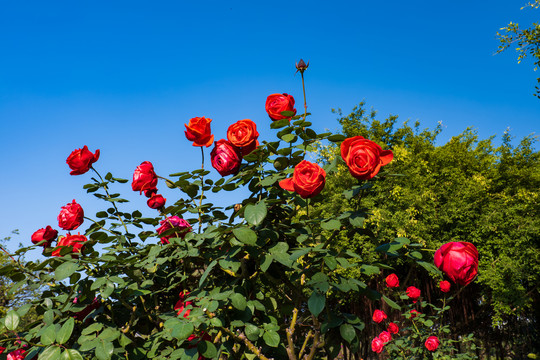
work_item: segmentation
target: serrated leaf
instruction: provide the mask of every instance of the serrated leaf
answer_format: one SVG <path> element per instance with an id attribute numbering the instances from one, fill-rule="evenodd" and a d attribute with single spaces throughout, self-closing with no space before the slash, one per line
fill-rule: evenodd
<path id="1" fill-rule="evenodd" d="M 61 328 L 56 335 L 56 340 L 59 344 L 63 344 L 67 342 L 70 338 L 74 327 L 74 318 L 70 317 L 62 326 Z"/>
<path id="2" fill-rule="evenodd" d="M 353 326 L 349 324 L 342 324 L 340 327 L 340 333 L 343 339 L 347 341 L 349 343 L 351 343 L 354 338 L 355 338 L 356 334 L 355 330 Z"/>
<path id="3" fill-rule="evenodd" d="M 248 245 L 255 245 L 257 238 L 257 237 L 256 233 L 252 230 L 246 227 L 241 227 L 233 230 L 233 233 L 236 238 L 243 243 L 247 244 Z"/>
<path id="4" fill-rule="evenodd" d="M 347 138 L 343 135 L 339 134 L 333 134 L 335 135 L 330 135 L 327 139 L 332 142 L 341 142 L 345 140 Z"/>
<path id="5" fill-rule="evenodd" d="M 231 297 L 231 301 L 233 306 L 237 309 L 241 311 L 244 311 L 247 305 L 246 299 L 242 294 L 238 293 L 234 293 Z"/>
<path id="6" fill-rule="evenodd" d="M 77 350 L 73 349 L 66 349 L 62 354 L 62 360 L 83 360 L 83 358 L 82 356 Z"/>
<path id="7" fill-rule="evenodd" d="M 267 345 L 272 347 L 276 347 L 278 346 L 280 342 L 280 338 L 278 333 L 276 331 L 270 330 L 265 332 L 263 336 L 263 339 Z"/>
<path id="8" fill-rule="evenodd" d="M 194 326 L 190 323 L 185 322 L 181 322 L 173 326 L 171 335 L 176 338 L 180 340 L 183 340 L 188 338 L 194 331 Z"/>
<path id="9" fill-rule="evenodd" d="M 15 310 L 10 310 L 7 314 L 5 319 L 4 322 L 5 327 L 9 330 L 14 330 L 18 327 L 20 319 L 20 318 L 18 314 Z"/>
<path id="10" fill-rule="evenodd" d="M 331 220 L 325 221 L 321 223 L 321 227 L 326 230 L 336 230 L 340 228 L 341 226 L 341 222 L 338 220 L 333 219 Z"/>
<path id="11" fill-rule="evenodd" d="M 264 219 L 267 215 L 267 207 L 264 201 L 261 201 L 254 205 L 251 204 L 247 205 L 244 211 L 244 216 L 247 222 L 252 225 L 259 225 Z"/>
<path id="12" fill-rule="evenodd" d="M 47 348 L 39 355 L 38 360 L 56 360 L 60 359 L 61 349 L 60 347 L 56 346 L 50 346 Z"/>
<path id="13" fill-rule="evenodd" d="M 384 295 L 383 294 L 382 298 L 389 306 L 397 310 L 401 310 L 401 307 L 396 303 L 395 302 Z"/>
<path id="14" fill-rule="evenodd" d="M 95 353 L 96 357 L 100 360 L 109 360 L 111 359 L 114 348 L 113 344 L 109 341 L 99 340 L 97 345 L 95 349 Z"/>
<path id="15" fill-rule="evenodd" d="M 247 337 L 250 341 L 255 341 L 259 338 L 260 332 L 259 328 L 257 326 L 248 323 L 248 324 L 245 325 L 245 333 Z"/>
<path id="16" fill-rule="evenodd" d="M 325 300 L 326 300 L 325 296 L 317 291 L 314 291 L 310 297 L 308 301 L 308 307 L 311 313 L 316 317 L 321 313 L 325 306 Z"/>
<path id="17" fill-rule="evenodd" d="M 56 332 L 55 325 L 52 325 L 52 324 L 45 328 L 41 334 L 40 340 L 43 345 L 50 345 L 54 343 L 56 339 Z"/>

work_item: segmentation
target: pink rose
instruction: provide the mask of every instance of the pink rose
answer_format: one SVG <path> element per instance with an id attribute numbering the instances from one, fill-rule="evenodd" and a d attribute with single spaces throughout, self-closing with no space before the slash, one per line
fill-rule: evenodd
<path id="1" fill-rule="evenodd" d="M 191 229 L 191 225 L 185 220 L 177 216 L 171 216 L 160 222 L 161 227 L 157 228 L 157 233 L 161 235 L 163 233 L 169 230 L 174 228 L 176 230 L 173 234 L 165 235 L 161 237 L 161 242 L 164 244 L 168 244 L 170 238 L 175 237 L 183 238 Z"/>
<path id="2" fill-rule="evenodd" d="M 379 338 L 377 337 L 373 339 L 371 345 L 372 351 L 377 352 L 375 353 L 380 353 L 382 352 L 384 347 L 384 342 Z"/>
<path id="3" fill-rule="evenodd" d="M 46 226 L 48 227 L 44 228 L 38 230 L 32 234 L 31 239 L 32 243 L 36 245 L 42 241 L 46 241 L 40 245 L 44 247 L 45 248 L 50 247 L 52 241 L 55 240 L 58 234 L 58 231 L 53 229 L 51 226 Z"/>
<path id="4" fill-rule="evenodd" d="M 440 343 L 439 339 L 435 336 L 429 336 L 425 343 L 425 347 L 430 351 L 435 351 L 438 347 Z"/>
<path id="5" fill-rule="evenodd" d="M 439 283 L 439 286 L 441 291 L 446 293 L 450 291 L 451 285 L 449 281 L 444 280 Z"/>
<path id="6" fill-rule="evenodd" d="M 377 310 L 374 311 L 372 318 L 376 323 L 379 323 L 383 321 L 387 318 L 387 315 L 382 311 L 377 309 Z"/>
<path id="7" fill-rule="evenodd" d="M 399 279 L 396 274 L 392 273 L 385 278 L 386 286 L 390 288 L 397 287 L 399 287 Z"/>
<path id="8" fill-rule="evenodd" d="M 477 274 L 478 270 L 478 252 L 476 248 L 472 243 L 466 242 L 450 242 L 443 245 L 435 252 L 434 259 L 435 265 L 441 270 L 455 283 L 461 285 L 466 285 L 473 281 Z"/>
<path id="9" fill-rule="evenodd" d="M 94 155 L 89 151 L 86 145 L 81 149 L 77 149 L 72 152 L 67 158 L 66 162 L 72 171 L 69 173 L 72 175 L 78 175 L 86 173 L 91 168 L 92 164 L 96 162 L 99 158 L 101 150 L 97 149 Z"/>
<path id="10" fill-rule="evenodd" d="M 154 193 L 157 192 L 156 186 L 157 186 L 158 179 L 153 167 L 152 163 L 148 161 L 144 161 L 134 170 L 132 186 L 133 191 L 139 191 L 141 195 L 143 190 L 148 198 Z"/>
<path id="11" fill-rule="evenodd" d="M 215 146 L 211 152 L 211 163 L 214 168 L 218 171 L 221 176 L 225 176 L 238 173 L 241 164 L 242 158 L 240 150 L 233 145 L 227 140 L 222 139 L 216 142 L 215 141 Z"/>
<path id="12" fill-rule="evenodd" d="M 74 230 L 78 228 L 82 224 L 84 220 L 84 212 L 81 206 L 74 200 L 70 203 L 69 203 L 61 208 L 61 210 L 57 218 L 60 227 L 65 230 Z"/>
<path id="13" fill-rule="evenodd" d="M 158 194 L 154 194 L 148 199 L 147 204 L 148 206 L 153 209 L 158 209 L 164 206 L 166 202 L 166 200 L 162 195 Z"/>

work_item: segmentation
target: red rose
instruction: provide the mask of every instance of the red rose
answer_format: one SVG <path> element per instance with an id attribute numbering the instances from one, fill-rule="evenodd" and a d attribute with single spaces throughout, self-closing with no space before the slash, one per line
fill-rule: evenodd
<path id="1" fill-rule="evenodd" d="M 51 226 L 46 226 L 48 227 L 44 228 L 38 230 L 32 234 L 31 239 L 32 243 L 36 245 L 42 241 L 46 241 L 40 245 L 44 247 L 45 248 L 50 246 L 52 241 L 55 240 L 58 234 L 58 231 L 53 229 Z"/>
<path id="2" fill-rule="evenodd" d="M 154 193 L 157 192 L 157 185 L 158 179 L 153 167 L 152 163 L 148 161 L 144 161 L 134 170 L 132 186 L 133 191 L 139 191 L 141 195 L 143 190 L 148 198 Z"/>
<path id="3" fill-rule="evenodd" d="M 395 287 L 399 287 L 399 279 L 396 274 L 392 273 L 385 278 L 386 284 L 387 287 L 391 288 Z"/>
<path id="4" fill-rule="evenodd" d="M 399 332 L 399 328 L 394 322 L 390 323 L 387 329 L 388 332 L 392 334 L 397 334 Z"/>
<path id="5" fill-rule="evenodd" d="M 376 143 L 360 136 L 356 136 L 354 137 L 345 139 L 341 145 L 341 154 L 343 159 L 346 163 L 352 176 L 361 180 L 368 180 L 376 176 L 382 166 L 386 165 L 392 161 L 393 157 L 392 151 L 388 150 L 384 150 Z"/>
<path id="6" fill-rule="evenodd" d="M 377 352 L 375 353 L 380 353 L 382 352 L 384 347 L 384 342 L 379 338 L 377 337 L 373 339 L 371 345 L 372 351 Z"/>
<path id="7" fill-rule="evenodd" d="M 19 349 L 12 352 L 7 355 L 7 360 L 24 360 L 26 351 L 23 349 Z"/>
<path id="8" fill-rule="evenodd" d="M 382 311 L 377 309 L 377 310 L 374 311 L 372 318 L 376 323 L 380 323 L 386 319 L 387 317 L 387 315 Z"/>
<path id="9" fill-rule="evenodd" d="M 378 337 L 379 337 L 380 341 L 381 340 L 385 343 L 390 342 L 392 338 L 390 333 L 388 331 L 384 331 L 380 333 Z"/>
<path id="10" fill-rule="evenodd" d="M 414 309 L 412 310 L 410 310 L 410 318 L 413 319 L 419 315 L 421 314 L 421 313 Z"/>
<path id="11" fill-rule="evenodd" d="M 425 343 L 425 347 L 430 351 L 435 351 L 438 347 L 440 343 L 438 338 L 435 336 L 429 336 Z"/>
<path id="12" fill-rule="evenodd" d="M 1 354 L 7 349 L 5 347 L 0 347 L 0 354 Z"/>
<path id="13" fill-rule="evenodd" d="M 153 209 L 158 209 L 164 206 L 166 202 L 166 198 L 159 194 L 154 194 L 148 199 L 147 204 L 148 206 Z"/>
<path id="14" fill-rule="evenodd" d="M 291 116 L 285 116 L 281 115 L 281 112 L 286 111 L 290 111 L 294 113 L 293 116 L 296 114 L 296 109 L 294 108 L 295 100 L 291 95 L 285 94 L 272 94 L 267 97 L 265 108 L 269 116 L 273 121 L 289 118 L 290 120 Z"/>
<path id="15" fill-rule="evenodd" d="M 83 235 L 78 234 L 76 235 L 72 235 L 68 233 L 66 236 L 60 237 L 55 249 L 52 253 L 52 256 L 61 256 L 60 251 L 61 253 L 61 247 L 72 247 L 72 253 L 76 255 L 76 253 L 80 253 L 82 247 L 87 240 L 87 238 Z"/>
<path id="16" fill-rule="evenodd" d="M 161 242 L 164 244 L 168 244 L 170 238 L 175 237 L 183 238 L 191 229 L 191 225 L 185 220 L 177 216 L 171 216 L 160 222 L 161 227 L 157 228 L 157 233 L 160 235 L 168 230 L 173 229 L 177 230 L 173 234 L 165 235 L 161 237 Z"/>
<path id="17" fill-rule="evenodd" d="M 472 243 L 466 242 L 451 242 L 441 246 L 435 253 L 434 258 L 435 265 L 440 269 L 454 282 L 460 285 L 467 285 L 476 277 L 478 270 L 478 252 L 476 248 Z"/>
<path id="18" fill-rule="evenodd" d="M 215 146 L 211 152 L 211 163 L 214 168 L 218 171 L 221 176 L 225 176 L 237 173 L 241 165 L 242 157 L 240 150 L 233 145 L 227 140 L 221 139 L 215 143 Z"/>
<path id="19" fill-rule="evenodd" d="M 414 303 L 416 303 L 417 299 L 420 297 L 421 293 L 420 289 L 417 288 L 413 286 L 411 286 L 407 288 L 406 293 L 409 298 L 413 300 Z"/>
<path id="20" fill-rule="evenodd" d="M 193 146 L 204 146 L 208 147 L 211 146 L 214 140 L 214 135 L 211 134 L 210 124 L 212 120 L 208 118 L 202 117 L 197 117 L 190 119 L 189 124 L 185 124 L 186 129 L 185 133 L 186 137 L 189 141 L 193 141 Z"/>
<path id="21" fill-rule="evenodd" d="M 446 293 L 450 291 L 451 285 L 448 281 L 444 280 L 439 283 L 440 289 L 441 291 Z"/>
<path id="22" fill-rule="evenodd" d="M 74 200 L 70 203 L 69 203 L 61 208 L 61 210 L 57 218 L 60 227 L 65 230 L 74 230 L 78 228 L 82 224 L 84 220 L 84 212 L 81 206 Z"/>
<path id="23" fill-rule="evenodd" d="M 295 166 L 293 176 L 294 177 L 285 179 L 279 182 L 280 187 L 286 190 L 296 192 L 304 199 L 313 197 L 319 194 L 323 189 L 325 185 L 325 181 L 326 173 L 318 164 L 312 163 L 306 160 L 303 160 Z"/>
<path id="24" fill-rule="evenodd" d="M 256 124 L 252 121 L 248 119 L 240 120 L 230 126 L 227 131 L 227 138 L 231 144 L 241 149 L 242 155 L 246 155 L 255 149 L 258 145 L 257 139 L 259 135 L 256 128 Z"/>
<path id="25" fill-rule="evenodd" d="M 93 154 L 89 151 L 86 145 L 81 149 L 77 149 L 72 152 L 67 158 L 66 162 L 72 171 L 69 173 L 72 175 L 80 175 L 86 173 L 95 162 L 99 159 L 100 153 L 99 149 L 96 150 L 95 154 Z"/>
<path id="26" fill-rule="evenodd" d="M 181 291 L 179 295 L 180 299 L 174 306 L 174 310 L 177 310 L 177 315 L 180 315 L 188 305 L 193 305 L 193 301 L 184 301 L 185 297 L 189 295 L 189 292 L 183 291 Z M 189 310 L 186 310 L 183 316 L 184 318 L 188 318 L 191 309 L 187 309 Z"/>

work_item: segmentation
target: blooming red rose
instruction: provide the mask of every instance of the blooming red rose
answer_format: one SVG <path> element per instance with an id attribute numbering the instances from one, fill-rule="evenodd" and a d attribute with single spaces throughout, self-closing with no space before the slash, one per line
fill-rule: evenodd
<path id="1" fill-rule="evenodd" d="M 409 311 L 411 320 L 412 319 L 416 317 L 421 314 L 420 312 L 414 309 Z"/>
<path id="2" fill-rule="evenodd" d="M 237 173 L 241 165 L 242 157 L 240 150 L 233 145 L 227 140 L 221 139 L 215 143 L 215 146 L 211 152 L 211 163 L 214 168 L 218 171 L 221 176 L 225 176 Z"/>
<path id="3" fill-rule="evenodd" d="M 69 203 L 61 208 L 61 210 L 57 218 L 60 227 L 65 230 L 74 230 L 78 228 L 82 224 L 84 220 L 84 212 L 82 207 L 74 200 L 70 203 Z"/>
<path id="4" fill-rule="evenodd" d="M 372 351 L 376 352 L 377 353 L 381 353 L 383 350 L 384 346 L 384 342 L 378 337 L 377 337 L 373 339 L 371 345 Z"/>
<path id="5" fill-rule="evenodd" d="M 50 246 L 52 241 L 55 240 L 58 234 L 58 231 L 53 229 L 51 226 L 46 226 L 48 227 L 44 228 L 38 230 L 32 234 L 31 239 L 32 243 L 36 245 L 42 241 L 46 241 L 40 245 L 44 247 L 45 248 Z"/>
<path id="6" fill-rule="evenodd" d="M 187 306 L 193 305 L 193 301 L 185 301 L 185 297 L 189 295 L 189 292 L 183 291 L 181 291 L 179 295 L 180 299 L 174 306 L 174 310 L 177 310 L 177 315 L 180 315 L 184 310 Z M 191 309 L 187 309 L 183 315 L 184 318 L 188 318 Z"/>
<path id="7" fill-rule="evenodd" d="M 89 151 L 86 145 L 81 149 L 77 149 L 72 152 L 66 160 L 66 162 L 72 171 L 69 173 L 72 175 L 78 175 L 86 173 L 95 162 L 99 159 L 100 153 L 99 149 L 96 150 L 95 154 L 93 154 Z"/>
<path id="8" fill-rule="evenodd" d="M 185 220 L 177 216 L 171 216 L 160 222 L 161 227 L 157 228 L 157 233 L 161 235 L 166 231 L 174 228 L 176 230 L 173 234 L 165 235 L 161 237 L 161 242 L 164 244 L 168 244 L 170 238 L 175 237 L 183 238 L 191 229 L 191 225 Z"/>
<path id="9" fill-rule="evenodd" d="M 455 283 L 461 285 L 466 285 L 473 281 L 477 274 L 478 270 L 478 252 L 476 248 L 472 243 L 466 242 L 450 242 L 443 245 L 435 252 L 434 259 L 435 265 L 440 269 Z"/>
<path id="10" fill-rule="evenodd" d="M 385 343 L 390 342 L 392 338 L 390 333 L 387 331 L 383 331 L 378 335 L 379 339 L 383 341 Z"/>
<path id="11" fill-rule="evenodd" d="M 313 197 L 319 194 L 323 189 L 325 185 L 325 181 L 326 173 L 318 164 L 312 163 L 306 160 L 303 160 L 295 166 L 292 178 L 285 179 L 279 182 L 280 187 L 286 190 L 297 192 L 303 199 Z"/>
<path id="12" fill-rule="evenodd" d="M 444 280 L 439 283 L 440 289 L 441 291 L 446 293 L 450 291 L 451 285 L 449 281 Z"/>
<path id="13" fill-rule="evenodd" d="M 238 148 L 240 147 L 242 155 L 246 155 L 250 153 L 259 145 L 257 139 L 259 135 L 256 128 L 256 124 L 252 121 L 248 119 L 243 119 L 245 120 L 240 120 L 230 126 L 227 131 L 227 138 L 230 143 Z"/>
<path id="14" fill-rule="evenodd" d="M 295 102 L 294 98 L 290 95 L 284 93 L 282 94 L 272 94 L 267 97 L 265 108 L 269 116 L 273 121 L 289 118 L 290 120 L 291 116 L 285 116 L 281 115 L 281 112 L 286 111 L 290 111 L 294 113 L 293 116 L 296 114 L 296 110 L 294 107 Z"/>
<path id="15" fill-rule="evenodd" d="M 393 157 L 392 151 L 388 150 L 384 150 L 376 143 L 360 136 L 355 136 L 344 140 L 341 145 L 341 156 L 346 163 L 352 176 L 361 180 L 368 180 L 376 176 L 382 166 L 386 165 L 392 161 Z"/>
<path id="16" fill-rule="evenodd" d="M 144 161 L 134 170 L 132 186 L 133 191 L 139 191 L 141 195 L 144 190 L 147 197 L 150 197 L 153 193 L 157 192 L 157 188 L 156 188 L 158 180 L 156 173 L 154 172 L 154 168 L 151 162 L 147 161 Z"/>
<path id="17" fill-rule="evenodd" d="M 374 311 L 372 318 L 376 323 L 380 323 L 386 319 L 387 317 L 387 315 L 382 311 L 377 309 L 377 310 Z"/>
<path id="18" fill-rule="evenodd" d="M 24 359 L 26 355 L 26 351 L 23 349 L 19 349 L 9 353 L 7 356 L 7 360 L 24 360 Z"/>
<path id="19" fill-rule="evenodd" d="M 78 234 L 76 235 L 72 235 L 68 233 L 66 236 L 60 237 L 56 246 L 56 249 L 52 252 L 52 256 L 61 256 L 60 251 L 61 253 L 61 247 L 68 247 L 68 246 L 72 247 L 72 252 L 76 257 L 76 253 L 80 253 L 82 247 L 87 240 L 87 238 L 83 235 Z"/>
<path id="20" fill-rule="evenodd" d="M 390 288 L 397 287 L 399 287 L 399 279 L 396 274 L 392 273 L 385 278 L 386 286 Z"/>
<path id="21" fill-rule="evenodd" d="M 147 204 L 148 206 L 153 209 L 158 209 L 164 206 L 166 202 L 166 198 L 159 194 L 154 194 L 148 199 Z"/>
<path id="22" fill-rule="evenodd" d="M 438 347 L 440 343 L 438 338 L 435 336 L 432 336 L 428 337 L 425 343 L 425 347 L 430 351 L 435 351 Z"/>
<path id="23" fill-rule="evenodd" d="M 409 298 L 413 300 L 414 303 L 416 303 L 417 299 L 420 297 L 421 293 L 420 289 L 417 288 L 413 286 L 411 286 L 407 288 L 406 293 Z"/>
<path id="24" fill-rule="evenodd" d="M 193 141 L 193 146 L 204 146 L 208 147 L 211 146 L 214 140 L 214 135 L 211 134 L 210 124 L 212 120 L 208 118 L 202 117 L 196 117 L 189 120 L 189 124 L 185 124 L 186 129 L 185 133 L 186 137 L 189 141 Z"/>
<path id="25" fill-rule="evenodd" d="M 387 331 L 392 334 L 397 334 L 399 331 L 399 327 L 393 322 L 388 325 Z"/>

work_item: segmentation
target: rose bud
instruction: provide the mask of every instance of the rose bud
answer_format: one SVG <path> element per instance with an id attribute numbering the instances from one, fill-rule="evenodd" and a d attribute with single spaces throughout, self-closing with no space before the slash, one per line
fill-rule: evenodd
<path id="1" fill-rule="evenodd" d="M 451 285 L 449 281 L 444 280 L 439 283 L 439 286 L 441 291 L 446 293 L 450 291 Z"/>
<path id="2" fill-rule="evenodd" d="M 420 289 L 417 288 L 413 286 L 411 286 L 407 288 L 406 293 L 409 298 L 413 300 L 413 303 L 416 303 L 418 298 L 420 297 L 421 293 Z"/>
<path id="3" fill-rule="evenodd" d="M 211 152 L 211 163 L 214 168 L 218 171 L 221 176 L 225 176 L 233 174 L 236 174 L 239 170 L 242 160 L 242 156 L 239 149 L 237 148 L 228 141 L 222 139 L 216 142 L 215 141 L 215 146 Z"/>
<path id="4" fill-rule="evenodd" d="M 296 66 L 297 71 L 296 72 L 300 71 L 301 73 L 302 74 L 309 66 L 309 60 L 307 64 L 302 60 L 304 59 L 300 59 L 300 61 L 295 64 Z"/>
<path id="5" fill-rule="evenodd" d="M 388 150 L 384 150 L 376 143 L 360 136 L 355 136 L 344 140 L 341 145 L 341 156 L 347 165 L 352 176 L 361 180 L 368 180 L 376 176 L 382 166 L 386 165 L 392 161 L 393 157 L 392 151 Z"/>
<path id="6" fill-rule="evenodd" d="M 435 265 L 441 270 L 455 283 L 461 285 L 466 285 L 473 281 L 477 274 L 478 270 L 478 252 L 476 248 L 472 243 L 466 242 L 451 242 L 441 246 L 435 253 L 434 258 Z"/>
<path id="7" fill-rule="evenodd" d="M 75 235 L 67 234 L 66 236 L 60 237 L 55 249 L 52 253 L 52 256 L 61 256 L 60 252 L 61 252 L 62 247 L 72 247 L 72 252 L 76 257 L 78 252 L 79 254 L 83 246 L 87 239 L 84 235 L 79 234 Z"/>
<path id="8" fill-rule="evenodd" d="M 279 186 L 284 189 L 289 191 L 293 191 L 299 194 L 304 199 L 313 197 L 319 194 L 324 189 L 326 173 L 318 164 L 312 163 L 306 160 L 303 160 L 295 166 L 293 176 L 294 177 L 285 179 L 279 182 Z"/>
<path id="9" fill-rule="evenodd" d="M 413 319 L 419 315 L 421 314 L 421 313 L 414 309 L 412 310 L 410 310 L 409 315 L 410 313 L 410 318 Z"/>
<path id="10" fill-rule="evenodd" d="M 196 117 L 189 120 L 189 124 L 185 124 L 186 129 L 185 134 L 186 138 L 190 141 L 193 141 L 193 146 L 204 146 L 208 147 L 211 146 L 214 140 L 214 135 L 211 134 L 210 124 L 212 120 L 208 118 L 202 117 Z"/>
<path id="11" fill-rule="evenodd" d="M 267 97 L 265 108 L 270 118 L 275 121 L 288 118 L 289 120 L 291 117 L 280 115 L 284 111 L 289 111 L 294 113 L 293 116 L 296 114 L 296 109 L 294 108 L 295 100 L 291 95 L 285 94 L 272 94 Z"/>
<path id="12" fill-rule="evenodd" d="M 177 216 L 171 216 L 160 222 L 161 227 L 157 228 L 157 233 L 160 235 L 169 230 L 174 228 L 176 231 L 172 234 L 162 236 L 161 239 L 162 244 L 168 244 L 170 238 L 175 237 L 184 238 L 187 233 L 191 230 L 191 225 L 185 220 Z"/>
<path id="13" fill-rule="evenodd" d="M 154 194 L 148 199 L 147 204 L 148 206 L 153 209 L 158 209 L 164 206 L 166 202 L 166 200 L 162 195 L 158 194 Z"/>
<path id="14" fill-rule="evenodd" d="M 440 343 L 438 338 L 435 336 L 429 336 L 425 343 L 425 347 L 430 351 L 435 351 L 438 347 Z"/>
<path id="15" fill-rule="evenodd" d="M 57 218 L 60 227 L 65 230 L 74 230 L 78 228 L 82 224 L 84 220 L 84 212 L 81 206 L 74 200 L 70 203 L 69 203 L 61 208 L 61 210 Z"/>
<path id="16" fill-rule="evenodd" d="M 44 228 L 38 230 L 32 234 L 31 239 L 32 243 L 37 245 L 39 243 L 43 241 L 46 241 L 40 245 L 44 247 L 44 248 L 49 247 L 50 247 L 52 241 L 55 240 L 58 235 L 58 231 L 53 229 L 51 226 L 46 226 L 48 227 Z"/>
<path id="17" fill-rule="evenodd" d="M 147 161 L 144 161 L 134 170 L 132 186 L 133 191 L 139 191 L 141 195 L 144 190 L 147 197 L 150 197 L 153 193 L 157 192 L 157 188 L 156 188 L 158 180 L 156 173 L 154 172 L 154 168 L 151 162 Z"/>
<path id="18" fill-rule="evenodd" d="M 227 138 L 230 143 L 236 147 L 241 149 L 242 156 L 244 156 L 250 153 L 259 145 L 257 139 L 259 135 L 256 128 L 256 124 L 252 121 L 248 119 L 243 119 L 245 120 L 240 120 L 230 126 L 227 131 Z"/>
<path id="19" fill-rule="evenodd" d="M 379 338 L 377 337 L 373 339 L 371 345 L 372 351 L 377 352 L 375 353 L 380 353 L 382 352 L 384 347 L 384 342 Z"/>
<path id="20" fill-rule="evenodd" d="M 374 311 L 372 318 L 376 323 L 379 323 L 383 321 L 387 318 L 387 315 L 382 311 L 377 309 L 377 310 Z"/>
<path id="21" fill-rule="evenodd" d="M 399 287 L 399 279 L 396 274 L 392 273 L 385 278 L 386 286 L 390 288 L 397 287 Z"/>
<path id="22" fill-rule="evenodd" d="M 93 154 L 89 151 L 86 145 L 81 149 L 76 149 L 70 154 L 66 160 L 66 162 L 72 171 L 69 173 L 72 175 L 80 175 L 88 172 L 93 163 L 94 163 L 99 159 L 100 153 L 99 149 L 96 150 L 95 154 Z"/>
<path id="23" fill-rule="evenodd" d="M 399 327 L 393 322 L 388 325 L 387 331 L 392 334 L 397 334 L 399 331 Z"/>

